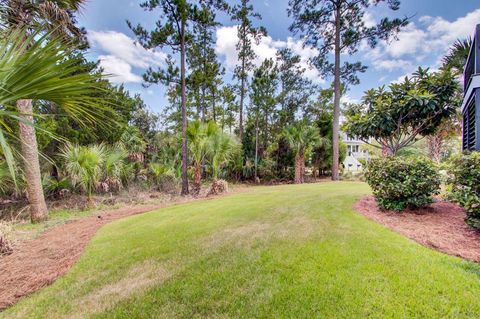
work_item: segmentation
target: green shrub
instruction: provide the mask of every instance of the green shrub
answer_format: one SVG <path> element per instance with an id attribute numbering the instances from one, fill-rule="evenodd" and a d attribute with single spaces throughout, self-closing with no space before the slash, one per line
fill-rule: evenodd
<path id="1" fill-rule="evenodd" d="M 436 169 L 432 162 L 428 160 L 422 159 L 388 157 L 386 158 L 381 158 L 370 161 L 365 171 L 365 179 L 372 189 L 378 203 L 380 207 L 390 210 L 399 211 L 409 208 L 413 209 L 423 207 L 433 202 L 433 196 L 439 193 L 441 181 Z"/>
<path id="2" fill-rule="evenodd" d="M 466 223 L 475 228 L 480 229 L 480 153 L 476 152 L 470 154 L 462 155 L 452 158 L 449 167 L 449 180 L 448 178 L 449 199 L 457 203 L 466 209 L 467 214 Z"/>

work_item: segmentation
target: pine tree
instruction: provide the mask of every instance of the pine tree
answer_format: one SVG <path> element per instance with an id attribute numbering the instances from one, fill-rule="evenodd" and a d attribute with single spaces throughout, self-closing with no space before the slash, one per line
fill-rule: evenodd
<path id="1" fill-rule="evenodd" d="M 290 0 L 288 12 L 289 16 L 293 17 L 294 21 L 290 27 L 291 31 L 305 39 L 305 45 L 312 46 L 318 50 L 318 54 L 311 62 L 325 75 L 334 76 L 334 110 L 332 143 L 333 147 L 332 180 L 339 180 L 339 131 L 340 103 L 342 86 L 354 85 L 359 83 L 358 72 L 366 72 L 366 67 L 360 62 L 353 63 L 347 62 L 341 65 L 341 53 L 355 54 L 364 40 L 373 49 L 378 43 L 378 39 L 387 40 L 396 35 L 400 29 L 408 24 L 408 18 L 396 19 L 383 18 L 377 25 L 369 26 L 365 24 L 364 17 L 367 9 L 372 5 L 377 5 L 382 2 L 386 3 L 391 10 L 399 10 L 400 0 Z M 328 57 L 334 52 L 333 63 Z"/>
<path id="2" fill-rule="evenodd" d="M 277 67 L 272 59 L 266 59 L 261 66 L 255 69 L 252 81 L 250 100 L 252 105 L 251 118 L 254 122 L 255 132 L 255 180 L 257 177 L 259 150 L 260 146 L 264 150 L 268 145 L 269 141 L 273 136 L 271 129 L 272 118 L 275 117 L 275 107 L 277 103 L 276 93 L 278 86 L 278 72 Z"/>
<path id="3" fill-rule="evenodd" d="M 199 9 L 194 12 L 195 23 L 192 29 L 192 40 L 187 52 L 187 61 L 191 73 L 187 80 L 189 91 L 189 100 L 191 100 L 191 104 L 195 105 L 197 109 L 197 118 L 206 121 L 211 119 L 215 120 L 215 104 L 217 92 L 217 88 L 221 83 L 221 78 L 224 74 L 224 70 L 219 62 L 214 48 L 215 44 L 214 33 L 215 27 L 219 25 L 216 21 L 216 17 L 211 7 L 203 3 Z"/>
<path id="4" fill-rule="evenodd" d="M 181 95 L 182 131 L 182 195 L 188 195 L 189 191 L 188 184 L 188 158 L 187 135 L 187 103 L 186 80 L 186 61 L 187 47 L 191 42 L 191 34 L 193 26 L 198 18 L 197 14 L 199 7 L 200 0 L 196 1 L 178 0 L 159 0 L 157 1 L 145 1 L 139 5 L 147 11 L 152 11 L 158 9 L 160 13 L 154 29 L 149 31 L 140 25 L 134 26 L 127 21 L 130 28 L 135 34 L 139 42 L 144 48 L 149 49 L 169 47 L 174 52 L 179 52 L 180 58 L 179 66 L 176 66 L 173 59 L 169 59 L 169 66 L 167 70 L 161 69 L 155 70 L 150 67 L 144 75 L 144 82 L 154 84 L 162 83 L 168 85 L 172 83 L 177 83 L 180 87 Z M 202 2 L 206 5 L 219 9 L 227 9 L 226 4 L 220 0 L 211 0 Z"/>
<path id="5" fill-rule="evenodd" d="M 311 83 L 313 82 L 305 78 L 305 68 L 301 66 L 301 59 L 299 55 L 294 54 L 291 49 L 286 48 L 279 51 L 277 55 L 277 60 L 279 64 L 279 77 L 281 89 L 278 99 L 280 106 L 278 127 L 280 131 L 287 126 L 294 123 L 300 111 L 305 112 L 310 103 L 310 97 L 314 95 L 316 87 Z"/>
<path id="6" fill-rule="evenodd" d="M 244 127 L 243 126 L 244 118 L 243 114 L 245 99 L 247 93 L 248 81 L 248 74 L 254 67 L 254 62 L 256 55 L 252 47 L 252 41 L 260 41 L 262 36 L 266 35 L 266 30 L 262 27 L 254 27 L 252 20 L 255 19 L 261 19 L 261 16 L 255 12 L 253 6 L 249 4 L 250 0 L 241 0 L 241 4 L 234 7 L 232 14 L 232 20 L 240 23 L 239 24 L 237 34 L 239 41 L 236 46 L 239 64 L 235 69 L 234 76 L 239 82 L 238 86 L 240 98 L 239 111 L 239 132 L 240 140 L 243 140 Z"/>

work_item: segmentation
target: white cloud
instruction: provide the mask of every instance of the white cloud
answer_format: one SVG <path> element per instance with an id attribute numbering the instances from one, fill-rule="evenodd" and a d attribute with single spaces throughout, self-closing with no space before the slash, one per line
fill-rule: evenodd
<path id="1" fill-rule="evenodd" d="M 386 59 L 387 60 L 378 59 L 373 66 L 376 70 L 384 70 L 388 71 L 399 70 L 404 70 L 404 71 L 412 69 L 413 66 L 411 62 L 406 60 L 400 59 L 392 59 L 390 60 Z"/>
<path id="2" fill-rule="evenodd" d="M 390 43 L 384 45 L 384 48 L 387 53 L 393 57 L 397 58 L 402 56 L 414 54 L 420 51 L 424 50 L 427 39 L 428 41 L 428 36 L 426 32 L 418 28 L 414 23 L 410 23 L 409 25 L 398 34 L 398 41 L 393 41 Z"/>
<path id="3" fill-rule="evenodd" d="M 113 75 L 112 82 L 118 83 L 141 82 L 142 80 L 140 76 L 133 73 L 133 68 L 138 68 L 145 69 L 150 66 L 162 66 L 166 58 L 166 54 L 162 52 L 158 52 L 153 50 L 147 50 L 123 33 L 114 31 L 89 31 L 87 35 L 90 42 L 94 50 L 100 51 L 104 54 L 99 57 L 100 65 L 104 68 L 106 73 Z"/>
<path id="4" fill-rule="evenodd" d="M 105 73 L 110 76 L 109 80 L 113 83 L 119 84 L 124 83 L 139 83 L 143 80 L 141 77 L 133 73 L 131 65 L 119 58 L 112 55 L 101 55 L 99 57 L 100 65 L 104 70 Z"/>
<path id="5" fill-rule="evenodd" d="M 308 61 L 317 54 L 317 50 L 307 47 L 303 47 L 301 42 L 297 41 L 290 37 L 285 41 L 281 40 L 277 41 L 270 36 L 262 37 L 259 43 L 252 41 L 252 46 L 257 57 L 254 62 L 257 67 L 266 59 L 270 58 L 275 59 L 279 49 L 284 48 L 290 48 L 293 52 L 301 57 L 301 66 L 305 68 L 305 77 L 316 83 L 324 83 L 324 80 L 316 69 L 311 67 Z M 217 28 L 216 37 L 217 35 L 216 48 L 216 53 L 223 57 L 224 55 L 226 66 L 231 72 L 238 63 L 238 55 L 236 50 L 236 46 L 238 41 L 237 30 L 237 26 L 225 26 Z"/>
<path id="6" fill-rule="evenodd" d="M 429 33 L 434 37 L 435 43 L 436 41 L 438 46 L 445 42 L 449 43 L 454 41 L 458 38 L 462 38 L 472 34 L 474 26 L 480 22 L 480 9 L 476 9 L 465 16 L 461 17 L 456 20 L 452 22 L 448 21 L 441 17 L 435 17 L 425 16 L 420 18 L 420 21 L 427 25 L 427 29 Z"/>
<path id="7" fill-rule="evenodd" d="M 364 15 L 363 17 L 363 21 L 366 27 L 372 27 L 376 25 L 376 22 L 374 17 L 371 13 L 367 11 Z"/>
<path id="8" fill-rule="evenodd" d="M 417 23 L 412 22 L 398 34 L 398 41 L 382 42 L 374 49 L 369 48 L 366 42 L 362 44 L 360 50 L 364 57 L 369 60 L 374 69 L 388 71 L 388 72 L 401 70 L 403 74 L 409 74 L 415 70 L 418 65 L 429 65 L 434 68 L 438 68 L 441 62 L 441 58 L 448 50 L 451 44 L 458 38 L 464 38 L 471 35 L 475 25 L 480 21 L 480 9 L 476 9 L 462 17 L 449 21 L 442 17 L 421 16 Z M 369 21 L 374 18 L 370 15 L 363 18 Z M 397 82 L 403 79 L 405 75 L 393 81 Z"/>

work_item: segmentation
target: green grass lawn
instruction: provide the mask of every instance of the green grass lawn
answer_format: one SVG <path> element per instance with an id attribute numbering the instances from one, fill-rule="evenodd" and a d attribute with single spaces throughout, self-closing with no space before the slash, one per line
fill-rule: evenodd
<path id="1" fill-rule="evenodd" d="M 215 199 L 180 205 L 116 221 L 102 228 L 90 243 L 81 259 L 69 273 L 50 286 L 23 300 L 15 306 L 0 314 L 1 318 L 59 318 L 296 318 L 480 318 L 480 265 L 475 264 L 425 248 L 366 219 L 351 209 L 356 199 L 369 192 L 366 184 L 355 182 L 329 183 L 253 188 L 247 192 Z"/>

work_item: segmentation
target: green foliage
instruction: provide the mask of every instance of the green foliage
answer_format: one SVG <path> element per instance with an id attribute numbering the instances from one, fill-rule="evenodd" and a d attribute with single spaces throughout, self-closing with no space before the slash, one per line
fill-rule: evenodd
<path id="1" fill-rule="evenodd" d="M 449 198 L 460 204 L 467 211 L 466 223 L 476 229 L 480 229 L 480 153 L 474 152 L 470 154 L 466 154 L 454 157 L 449 164 L 449 169 L 448 169 L 450 177 L 448 181 L 450 191 Z"/>
<path id="2" fill-rule="evenodd" d="M 433 196 L 439 193 L 440 185 L 440 177 L 436 168 L 432 162 L 424 159 L 389 157 L 384 158 L 374 159 L 368 163 L 365 172 L 365 179 L 372 189 L 375 197 L 379 206 L 385 209 L 397 211 L 401 211 L 407 208 L 417 208 L 425 206 L 433 202 Z"/>
<path id="3" fill-rule="evenodd" d="M 65 114 L 82 124 L 88 124 L 103 119 L 105 123 L 109 123 L 108 118 L 101 118 L 101 111 L 107 107 L 109 101 L 101 101 L 95 96 L 103 90 L 98 81 L 100 76 L 85 72 L 82 59 L 74 55 L 75 49 L 72 45 L 61 38 L 49 35 L 41 35 L 34 33 L 27 38 L 23 30 L 17 29 L 11 32 L 1 31 L 0 44 L 2 51 L 0 55 L 0 146 L 4 158 L 9 166 L 10 174 L 14 177 L 15 169 L 12 151 L 5 135 L 13 135 L 12 130 L 8 123 L 8 119 L 19 122 L 18 112 L 13 112 L 7 108 L 20 99 L 29 99 L 53 102 L 65 112 Z"/>
<path id="4" fill-rule="evenodd" d="M 215 181 L 219 176 L 220 170 L 222 166 L 226 165 L 240 149 L 240 146 L 236 139 L 232 136 L 221 132 L 219 132 L 210 138 L 210 144 L 211 164 L 212 168 L 213 178 Z"/>
<path id="5" fill-rule="evenodd" d="M 395 155 L 398 151 L 415 143 L 417 137 L 430 135 L 436 133 L 438 127 L 445 121 L 455 115 L 455 110 L 459 103 L 457 98 L 458 83 L 454 75 L 449 71 L 431 72 L 427 69 L 419 68 L 411 78 L 405 77 L 403 82 L 390 84 L 388 91 L 384 86 L 366 92 L 360 105 L 352 105 L 346 113 L 347 120 L 345 124 L 345 129 L 348 134 L 366 141 L 374 138 L 382 148 L 388 150 L 390 154 Z"/>
<path id="6" fill-rule="evenodd" d="M 163 164 L 157 163 L 149 163 L 149 172 L 152 177 L 153 183 L 158 187 L 160 191 L 170 191 L 175 190 L 177 180 L 175 174 L 174 168 L 168 166 Z"/>
<path id="7" fill-rule="evenodd" d="M 16 193 L 16 189 L 15 180 L 13 179 L 6 161 L 0 161 L 0 194 L 3 195 L 11 195 Z M 18 184 L 18 179 L 17 182 Z"/>
<path id="8" fill-rule="evenodd" d="M 189 122 L 187 130 L 187 134 L 189 150 L 195 165 L 200 165 L 210 151 L 211 142 L 211 138 L 215 135 L 219 133 L 219 129 L 215 122 L 211 121 L 204 123 L 198 120 Z"/>
<path id="9" fill-rule="evenodd" d="M 284 129 L 283 133 L 290 146 L 294 151 L 297 155 L 302 154 L 302 155 L 308 153 L 316 145 L 322 143 L 329 143 L 325 140 L 321 140 L 319 136 L 318 131 L 315 127 L 305 125 L 300 123 L 296 125 L 290 125 Z"/>
<path id="10" fill-rule="evenodd" d="M 122 148 L 118 147 L 110 146 L 105 146 L 104 153 L 104 159 L 102 177 L 102 182 L 108 187 L 105 191 L 119 191 L 122 187 L 125 180 L 125 176 L 124 175 L 125 171 L 124 167 L 126 164 L 128 154 L 126 150 Z"/>
<path id="11" fill-rule="evenodd" d="M 140 131 L 137 127 L 130 126 L 124 131 L 120 138 L 119 142 L 119 146 L 125 149 L 129 154 L 140 153 L 145 152 L 147 145 Z"/>
<path id="12" fill-rule="evenodd" d="M 74 187 L 79 186 L 87 195 L 90 199 L 95 188 L 97 183 L 100 181 L 103 170 L 103 165 L 105 161 L 105 154 L 106 150 L 104 145 L 80 146 L 70 144 L 66 144 L 60 154 L 63 159 L 65 172 L 70 179 Z"/>
<path id="13" fill-rule="evenodd" d="M 318 55 L 312 59 L 316 67 L 324 74 L 333 75 L 334 69 L 333 62 L 329 57 L 333 52 L 353 54 L 357 52 L 362 41 L 364 41 L 372 48 L 376 47 L 379 41 L 394 38 L 401 28 L 408 24 L 407 18 L 382 18 L 380 23 L 372 26 L 366 25 L 364 18 L 366 13 L 370 6 L 376 6 L 382 2 L 388 5 L 389 9 L 395 11 L 399 9 L 400 2 L 396 0 L 361 1 L 355 0 L 340 0 L 336 1 L 326 0 L 316 0 L 312 1 L 300 0 L 289 0 L 288 14 L 294 19 L 289 30 L 305 39 L 305 44 L 318 49 Z M 361 62 L 345 62 L 342 66 L 338 65 L 341 79 L 344 85 L 351 84 L 358 84 L 359 80 L 357 76 L 357 72 L 365 72 L 366 68 Z M 335 41 L 338 34 L 339 42 Z M 335 26 L 339 25 L 338 30 Z"/>
<path id="14" fill-rule="evenodd" d="M 457 74 L 461 74 L 464 72 L 464 68 L 473 42 L 473 39 L 470 37 L 463 39 L 457 39 L 451 47 L 449 48 L 449 52 L 442 59 L 443 67 L 449 69 L 453 69 Z"/>
<path id="15" fill-rule="evenodd" d="M 312 96 L 317 88 L 312 84 L 311 80 L 306 79 L 305 74 L 306 70 L 301 63 L 301 57 L 293 52 L 289 47 L 281 50 L 277 53 L 277 56 L 279 79 L 281 90 L 278 96 L 278 102 L 280 105 L 280 109 L 278 112 L 278 125 L 283 128 L 294 123 L 299 111 L 305 111 L 310 104 Z"/>

